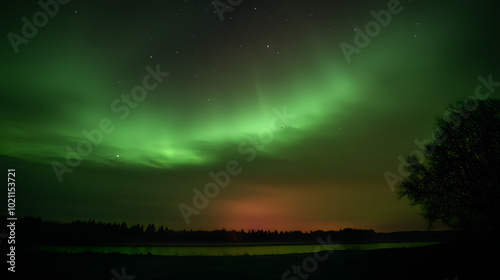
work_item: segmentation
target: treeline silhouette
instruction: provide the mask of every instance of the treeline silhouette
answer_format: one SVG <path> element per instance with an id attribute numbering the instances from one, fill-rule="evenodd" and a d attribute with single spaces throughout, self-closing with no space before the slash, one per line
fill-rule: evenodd
<path id="1" fill-rule="evenodd" d="M 247 231 L 241 230 L 222 230 L 205 231 L 199 230 L 195 231 L 191 230 L 174 231 L 162 226 L 151 224 L 145 227 L 139 224 L 129 226 L 125 223 L 109 223 L 98 222 L 94 220 L 84 221 L 79 220 L 67 223 L 44 221 L 39 217 L 25 217 L 17 219 L 16 228 L 17 244 L 29 246 L 50 245 L 109 245 L 189 243 L 254 243 L 258 242 L 295 243 L 318 243 L 317 238 L 319 237 L 326 241 L 328 236 L 332 242 L 340 243 L 345 242 L 429 241 L 448 239 L 450 234 L 457 234 L 450 232 L 446 234 L 438 232 L 411 232 L 389 233 L 377 233 L 373 230 L 347 228 L 336 231 L 324 231 L 320 230 L 307 232 L 297 231 L 279 231 L 251 230 Z"/>

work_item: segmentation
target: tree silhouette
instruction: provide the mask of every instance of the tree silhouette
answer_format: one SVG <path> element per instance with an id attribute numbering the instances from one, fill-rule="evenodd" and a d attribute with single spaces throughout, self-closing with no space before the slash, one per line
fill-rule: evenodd
<path id="1" fill-rule="evenodd" d="M 151 224 L 148 225 L 146 229 L 146 232 L 149 233 L 154 233 L 156 231 L 156 227 L 155 225 L 151 223 Z"/>
<path id="2" fill-rule="evenodd" d="M 440 220 L 453 227 L 461 229 L 500 229 L 500 101 L 493 99 L 481 101 L 469 98 L 461 102 L 449 106 L 445 115 L 437 120 L 437 128 L 434 132 L 433 140 L 425 146 L 425 154 L 419 156 L 413 155 L 408 157 L 408 170 L 410 174 L 398 187 L 399 198 L 408 197 L 413 205 L 420 205 L 424 216 L 429 222 L 430 227 L 435 221 Z"/>

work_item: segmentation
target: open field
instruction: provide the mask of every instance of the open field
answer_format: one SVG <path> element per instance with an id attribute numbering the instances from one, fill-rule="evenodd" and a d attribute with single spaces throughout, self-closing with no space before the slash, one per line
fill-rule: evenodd
<path id="1" fill-rule="evenodd" d="M 73 254 L 32 252 L 19 252 L 16 276 L 29 276 L 24 279 L 36 279 L 42 277 L 49 279 L 118 279 L 110 272 L 114 269 L 120 273 L 124 267 L 127 276 L 135 276 L 134 280 L 152 279 L 302 279 L 291 273 L 285 278 L 281 278 L 284 272 L 291 269 L 293 265 L 301 266 L 306 258 L 313 256 L 313 254 L 298 254 L 267 256 L 188 257 L 82 253 Z M 456 279 L 488 279 L 497 274 L 495 270 L 500 249 L 497 244 L 490 246 L 483 242 L 455 243 L 450 243 L 414 248 L 400 248 L 363 251 L 359 250 L 335 251 L 324 261 L 319 261 L 316 271 L 307 274 L 305 279 Z"/>

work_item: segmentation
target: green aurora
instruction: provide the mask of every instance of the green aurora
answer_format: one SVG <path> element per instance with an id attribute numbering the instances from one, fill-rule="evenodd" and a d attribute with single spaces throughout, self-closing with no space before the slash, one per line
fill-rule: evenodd
<path id="1" fill-rule="evenodd" d="M 397 172 L 399 155 L 405 156 L 416 148 L 414 140 L 429 138 L 437 117 L 442 115 L 447 105 L 474 93 L 480 75 L 500 80 L 496 5 L 490 1 L 401 1 L 402 12 L 392 15 L 390 22 L 348 63 L 339 45 L 343 42 L 354 45 L 355 27 L 361 28 L 374 19 L 370 12 L 386 9 L 388 1 L 244 1 L 221 22 L 210 1 L 149 1 L 143 4 L 117 3 L 110 1 L 71 1 L 59 7 L 59 12 L 15 53 L 7 33 L 22 34 L 23 17 L 30 19 L 41 7 L 34 1 L 21 4 L 9 2 L 2 13 L 2 33 L 5 37 L 0 46 L 1 93 L 0 166 L 16 169 L 17 216 L 31 215 L 53 220 L 69 221 L 77 219 L 162 224 L 174 229 L 248 229 L 309 230 L 351 227 L 384 231 L 425 229 L 426 225 L 417 207 L 411 207 L 407 200 L 398 200 L 383 176 L 385 171 Z M 209 204 L 186 224 L 179 210 L 179 203 L 192 205 L 194 187 L 200 190 L 213 179 L 208 173 L 224 170 L 229 161 L 236 161 L 241 169 Z M 113 131 L 102 134 L 102 140 L 73 167 L 67 164 L 68 148 L 75 150 L 82 141 L 89 141 L 85 134 L 99 128 L 104 118 Z M 169 73 L 152 89 L 139 101 L 123 102 L 150 72 L 146 67 Z M 67 166 L 59 179 L 54 167 Z"/>

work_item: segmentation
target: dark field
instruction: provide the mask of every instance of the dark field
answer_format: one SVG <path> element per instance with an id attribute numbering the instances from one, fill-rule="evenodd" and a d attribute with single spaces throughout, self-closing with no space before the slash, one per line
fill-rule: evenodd
<path id="1" fill-rule="evenodd" d="M 29 252 L 19 252 L 16 264 L 16 276 L 26 279 L 114 279 L 118 280 L 176 279 L 338 279 L 456 279 L 494 279 L 498 274 L 497 267 L 500 250 L 499 245 L 484 241 L 474 242 L 454 242 L 416 248 L 385 249 L 366 251 L 355 250 L 347 251 L 335 251 L 324 261 L 319 261 L 316 271 L 308 273 L 303 270 L 303 278 L 291 273 L 285 278 L 281 278 L 284 272 L 291 269 L 292 265 L 301 266 L 304 260 L 314 254 L 300 254 L 265 256 L 182 257 L 141 255 L 101 254 L 86 253 L 76 254 Z M 115 277 L 112 272 L 114 268 L 121 277 Z M 125 267 L 125 275 L 120 274 Z"/>

